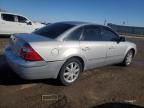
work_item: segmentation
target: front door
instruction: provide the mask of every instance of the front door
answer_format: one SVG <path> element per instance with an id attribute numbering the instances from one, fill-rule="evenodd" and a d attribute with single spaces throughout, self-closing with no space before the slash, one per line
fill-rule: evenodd
<path id="1" fill-rule="evenodd" d="M 106 54 L 105 64 L 109 64 L 116 63 L 121 62 L 119 61 L 123 60 L 125 49 L 126 51 L 125 46 L 123 43 L 124 42 L 118 42 L 119 36 L 110 29 L 103 27 L 101 31 L 102 39 L 103 43 L 104 41 L 106 45 L 107 43 L 108 48 L 109 47 Z"/>
<path id="2" fill-rule="evenodd" d="M 84 30 L 82 34 L 82 37 L 80 42 L 80 46 L 82 54 L 86 57 L 87 61 L 87 65 L 89 69 L 92 68 L 98 67 L 103 65 L 104 64 L 105 56 L 106 58 L 106 53 L 108 49 L 108 47 L 104 44 L 106 43 L 101 42 L 100 39 L 101 39 L 100 36 L 101 36 L 100 32 L 100 28 L 96 27 L 98 26 L 93 26 L 94 25 L 90 26 L 86 26 L 85 25 Z"/>
<path id="3" fill-rule="evenodd" d="M 28 22 L 28 18 L 27 20 L 26 18 L 21 16 L 17 16 L 18 21 L 19 25 L 19 32 L 22 33 L 31 33 L 34 29 L 31 22 Z"/>

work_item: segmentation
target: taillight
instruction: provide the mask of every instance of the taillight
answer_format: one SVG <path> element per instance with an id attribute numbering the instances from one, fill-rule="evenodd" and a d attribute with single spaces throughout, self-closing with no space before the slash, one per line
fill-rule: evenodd
<path id="1" fill-rule="evenodd" d="M 20 57 L 21 57 L 26 60 L 29 61 L 39 61 L 43 60 L 39 54 L 27 43 L 25 44 L 24 44 L 20 51 Z"/>

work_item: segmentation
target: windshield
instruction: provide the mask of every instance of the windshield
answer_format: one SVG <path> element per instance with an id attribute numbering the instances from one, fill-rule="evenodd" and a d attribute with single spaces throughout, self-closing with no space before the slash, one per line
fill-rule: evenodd
<path id="1" fill-rule="evenodd" d="M 53 23 L 55 24 L 51 24 L 40 29 L 35 31 L 34 33 L 40 35 L 54 39 L 58 37 L 60 35 L 74 26 L 75 25 L 60 23 Z"/>

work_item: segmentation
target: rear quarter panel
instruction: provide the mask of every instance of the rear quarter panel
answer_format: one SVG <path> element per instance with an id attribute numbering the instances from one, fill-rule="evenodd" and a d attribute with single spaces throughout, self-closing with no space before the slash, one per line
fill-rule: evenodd
<path id="1" fill-rule="evenodd" d="M 39 55 L 46 61 L 52 61 L 61 60 L 59 56 L 60 52 L 60 51 L 62 48 L 62 43 L 57 41 L 44 41 L 42 42 L 30 42 L 30 44 Z"/>
<path id="2" fill-rule="evenodd" d="M 49 41 L 45 42 L 42 42 L 30 43 L 31 45 L 42 58 L 46 61 L 61 61 L 59 60 L 65 61 L 70 58 L 75 56 L 79 57 L 83 59 L 84 63 L 86 62 L 86 58 L 81 54 L 81 50 L 79 46 L 79 41 Z"/>
<path id="3" fill-rule="evenodd" d="M 79 41 L 64 41 L 63 44 L 63 46 L 60 52 L 60 58 L 64 59 L 65 60 L 66 60 L 72 57 L 76 56 L 82 58 L 85 62 L 86 60 L 85 56 L 81 53 L 81 49 L 79 43 L 80 45 Z"/>

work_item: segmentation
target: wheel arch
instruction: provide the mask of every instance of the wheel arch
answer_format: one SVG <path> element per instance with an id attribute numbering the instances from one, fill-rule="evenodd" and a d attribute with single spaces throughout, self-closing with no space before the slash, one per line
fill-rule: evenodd
<path id="1" fill-rule="evenodd" d="M 126 57 L 126 55 L 128 52 L 128 51 L 132 50 L 133 52 L 133 58 L 136 54 L 136 48 L 131 47 L 127 49 L 125 55 Z"/>
<path id="2" fill-rule="evenodd" d="M 135 56 L 136 51 L 135 50 L 134 48 L 129 49 L 133 51 L 133 56 Z"/>
<path id="3" fill-rule="evenodd" d="M 82 71 L 84 70 L 85 66 L 85 61 L 82 57 L 75 55 L 68 57 L 67 58 L 63 64 L 69 60 L 75 58 L 79 60 L 81 62 L 83 70 Z"/>
<path id="4" fill-rule="evenodd" d="M 75 58 L 79 60 L 82 64 L 82 73 L 84 71 L 85 67 L 85 61 L 82 57 L 75 55 L 71 56 L 66 58 L 64 63 L 62 65 L 58 73 L 57 78 L 58 78 L 61 70 L 64 64 L 69 60 Z"/>

